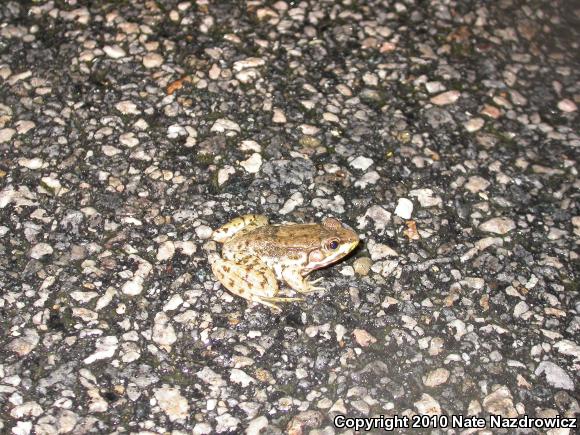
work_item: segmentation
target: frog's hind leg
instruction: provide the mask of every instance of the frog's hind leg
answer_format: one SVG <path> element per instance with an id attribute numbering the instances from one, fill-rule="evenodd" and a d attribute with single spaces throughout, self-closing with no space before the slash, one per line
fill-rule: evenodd
<path id="1" fill-rule="evenodd" d="M 235 218 L 227 223 L 215 230 L 212 234 L 211 239 L 219 243 L 223 243 L 239 232 L 243 230 L 245 231 L 256 228 L 261 226 L 268 225 L 268 219 L 265 215 L 248 214 Z"/>
<path id="2" fill-rule="evenodd" d="M 298 292 L 303 293 L 308 293 L 326 289 L 323 287 L 313 285 L 322 281 L 322 278 L 319 278 L 313 281 L 309 281 L 307 277 L 304 277 L 299 269 L 291 268 L 287 268 L 282 270 L 282 276 L 285 281 L 289 287 Z"/>
<path id="3" fill-rule="evenodd" d="M 214 257 L 211 265 L 213 273 L 218 279 L 231 293 L 244 298 L 250 301 L 257 302 L 275 309 L 279 310 L 281 309 L 272 302 L 288 302 L 301 301 L 301 298 L 285 298 L 276 296 L 279 290 L 274 272 L 265 265 L 259 258 L 248 255 L 239 255 L 233 260 L 226 260 Z"/>

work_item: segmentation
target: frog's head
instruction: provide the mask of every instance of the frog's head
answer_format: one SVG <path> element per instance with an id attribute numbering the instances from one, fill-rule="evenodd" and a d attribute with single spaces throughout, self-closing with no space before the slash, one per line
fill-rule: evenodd
<path id="1" fill-rule="evenodd" d="M 349 253 L 358 245 L 359 241 L 358 235 L 351 229 L 345 226 L 335 218 L 327 218 L 322 221 L 321 229 L 320 246 L 308 253 L 308 263 L 305 272 L 307 273 L 313 270 L 321 268 L 336 262 Z"/>

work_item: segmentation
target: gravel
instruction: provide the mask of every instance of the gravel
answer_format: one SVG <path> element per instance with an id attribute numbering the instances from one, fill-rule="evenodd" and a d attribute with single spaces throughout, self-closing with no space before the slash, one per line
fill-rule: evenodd
<path id="1" fill-rule="evenodd" d="M 578 54 L 580 19 L 574 2 L 461 1 L 349 2 L 125 2 L 40 0 L 32 2 L 6 1 L 0 9 L 0 343 L 0 432 L 9 434 L 158 433 L 336 434 L 353 432 L 333 426 L 333 416 L 435 416 L 578 417 L 580 303 L 578 285 L 580 219 L 578 166 L 580 88 Z M 280 314 L 232 295 L 214 279 L 207 259 L 218 250 L 211 231 L 238 215 L 264 213 L 273 222 L 316 222 L 333 215 L 358 232 L 362 244 L 343 262 L 313 273 L 327 290 L 305 295 L 305 302 L 283 304 Z"/>

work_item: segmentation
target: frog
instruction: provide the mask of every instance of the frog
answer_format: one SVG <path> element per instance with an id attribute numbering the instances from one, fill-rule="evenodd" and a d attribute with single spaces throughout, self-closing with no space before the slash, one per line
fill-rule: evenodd
<path id="1" fill-rule="evenodd" d="M 277 311 L 282 309 L 275 303 L 304 301 L 303 297 L 281 297 L 278 281 L 285 282 L 289 288 L 300 294 L 306 294 L 324 289 L 324 287 L 315 285 L 321 282 L 322 278 L 310 281 L 307 275 L 313 271 L 330 265 L 344 258 L 359 244 L 358 234 L 334 217 L 327 217 L 320 223 L 293 223 L 271 224 L 265 215 L 249 214 L 237 217 L 214 231 L 210 239 L 222 245 L 221 256 L 215 252 L 210 253 L 209 260 L 213 274 L 222 285 L 232 293 L 247 300 L 267 306 Z"/>

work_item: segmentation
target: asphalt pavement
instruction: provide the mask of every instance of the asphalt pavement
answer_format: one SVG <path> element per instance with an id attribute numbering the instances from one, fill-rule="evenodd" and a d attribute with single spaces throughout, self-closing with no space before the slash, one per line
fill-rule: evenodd
<path id="1" fill-rule="evenodd" d="M 353 434 L 355 423 L 376 434 L 392 427 L 398 433 L 526 433 L 572 434 L 580 411 L 579 187 L 580 5 L 574 1 L 467 0 L 335 1 L 134 1 L 27 0 L 0 3 L 0 433 L 20 435 L 105 433 L 164 434 Z M 274 224 L 318 222 L 331 215 L 357 231 L 360 247 L 340 262 L 311 275 L 323 279 L 326 290 L 307 295 L 304 302 L 283 304 L 281 313 L 232 295 L 213 277 L 207 255 L 219 248 L 210 238 L 212 230 L 247 212 L 265 214 Z"/>

